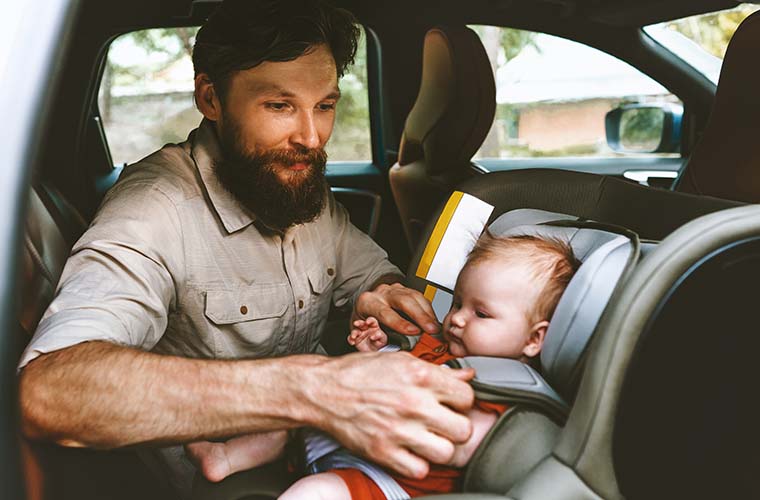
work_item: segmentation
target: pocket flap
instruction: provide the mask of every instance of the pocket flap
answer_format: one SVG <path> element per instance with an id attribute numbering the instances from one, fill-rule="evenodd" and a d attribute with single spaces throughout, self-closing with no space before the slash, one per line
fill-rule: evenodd
<path id="1" fill-rule="evenodd" d="M 317 294 L 321 294 L 328 290 L 335 278 L 336 269 L 334 264 L 323 265 L 325 264 L 320 264 L 311 267 L 307 271 L 307 275 L 312 291 Z"/>
<path id="2" fill-rule="evenodd" d="M 206 291 L 205 315 L 216 324 L 229 324 L 260 319 L 279 317 L 283 315 L 292 299 L 287 284 L 259 284 L 246 287 L 236 292 L 228 291 Z"/>

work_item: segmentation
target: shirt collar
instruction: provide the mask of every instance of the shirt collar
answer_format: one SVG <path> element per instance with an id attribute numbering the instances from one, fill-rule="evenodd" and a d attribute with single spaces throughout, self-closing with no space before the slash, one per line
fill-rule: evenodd
<path id="1" fill-rule="evenodd" d="M 213 207 L 228 233 L 233 233 L 251 224 L 256 219 L 253 215 L 239 204 L 232 194 L 225 189 L 220 182 L 214 170 L 215 162 L 222 159 L 222 153 L 213 122 L 204 118 L 194 135 L 192 142 L 192 155 L 201 178 L 204 188 Z"/>

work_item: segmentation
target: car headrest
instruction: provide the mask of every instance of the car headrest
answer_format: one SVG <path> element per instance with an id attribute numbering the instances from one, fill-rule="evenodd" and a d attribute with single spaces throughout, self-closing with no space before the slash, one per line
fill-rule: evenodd
<path id="1" fill-rule="evenodd" d="M 458 174 L 447 170 L 463 164 L 469 165 L 470 159 L 481 145 L 491 127 L 495 113 L 496 104 L 493 72 L 485 50 L 476 33 L 465 26 L 452 27 L 438 27 L 428 31 L 424 40 L 422 72 L 419 93 L 413 107 L 407 117 L 399 152 L 399 165 L 405 165 L 425 157 L 428 175 Z"/>
<path id="2" fill-rule="evenodd" d="M 676 183 L 676 190 L 688 193 L 693 193 L 752 203 L 760 203 L 760 176 L 758 172 L 760 153 L 756 139 L 760 133 L 760 123 L 757 118 L 760 111 L 760 95 L 757 91 L 760 80 L 756 71 L 750 70 L 757 62 L 757 49 L 760 45 L 760 12 L 756 12 L 745 19 L 739 26 L 728 44 L 722 66 L 711 115 L 703 133 Z"/>
<path id="3" fill-rule="evenodd" d="M 550 323 L 540 357 L 543 377 L 567 400 L 571 400 L 579 378 L 582 359 L 590 339 L 611 296 L 624 273 L 638 258 L 638 242 L 636 236 L 628 232 L 624 234 L 596 228 L 605 226 L 590 224 L 587 228 L 583 222 L 576 221 L 571 223 L 577 227 L 544 224 L 551 221 L 574 221 L 576 217 L 536 210 L 518 210 L 500 216 L 488 227 L 493 234 L 505 236 L 524 234 L 559 238 L 569 242 L 581 265 L 561 297 Z M 521 220 L 531 220 L 531 225 L 515 224 Z"/>

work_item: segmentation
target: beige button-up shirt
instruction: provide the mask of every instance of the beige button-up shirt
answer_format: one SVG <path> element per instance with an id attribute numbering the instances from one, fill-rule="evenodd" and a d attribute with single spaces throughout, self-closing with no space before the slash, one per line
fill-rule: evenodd
<path id="1" fill-rule="evenodd" d="M 20 361 L 20 368 L 39 355 L 87 341 L 100 340 L 156 352 L 198 358 L 258 358 L 316 351 L 331 302 L 339 306 L 353 300 L 383 274 L 400 273 L 377 244 L 350 223 L 345 209 L 329 195 L 325 209 L 314 222 L 293 227 L 280 237 L 261 234 L 254 215 L 243 209 L 219 183 L 212 169 L 220 151 L 212 123 L 204 121 L 185 143 L 165 147 L 125 170 L 117 184 L 108 192 L 90 228 L 75 245 L 63 273 L 56 295 Z"/>

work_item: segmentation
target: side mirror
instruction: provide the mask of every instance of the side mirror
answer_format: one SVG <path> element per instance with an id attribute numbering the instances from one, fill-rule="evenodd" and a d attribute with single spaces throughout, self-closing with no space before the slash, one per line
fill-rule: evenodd
<path id="1" fill-rule="evenodd" d="M 606 114 L 605 119 L 606 138 L 609 146 L 613 151 L 629 153 L 651 153 L 678 152 L 680 148 L 683 107 L 676 104 L 660 104 L 656 105 L 640 104 L 629 104 L 614 109 Z"/>

